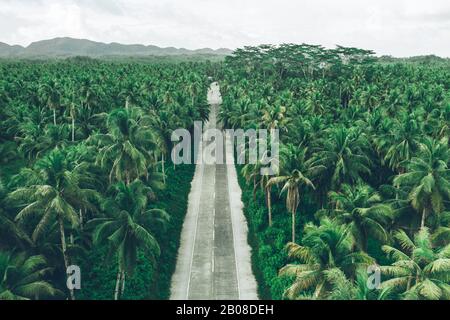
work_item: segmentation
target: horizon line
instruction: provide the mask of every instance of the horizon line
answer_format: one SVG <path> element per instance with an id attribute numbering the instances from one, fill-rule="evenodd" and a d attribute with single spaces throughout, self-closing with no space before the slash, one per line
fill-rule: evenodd
<path id="1" fill-rule="evenodd" d="M 267 44 L 276 46 L 287 43 L 304 44 L 308 44 L 305 42 L 299 43 L 291 42 L 269 43 L 263 43 L 256 45 L 245 45 L 234 48 L 226 47 L 213 47 L 203 46 L 205 47 L 192 48 L 172 46 L 165 46 L 154 44 L 132 43 L 126 43 L 115 41 L 109 42 L 98 40 L 94 40 L 87 38 L 82 37 L 78 38 L 70 36 L 56 36 L 56 37 L 37 40 L 31 42 L 27 45 L 17 44 L 13 44 L 0 40 L 0 42 L 7 45 L 11 47 L 20 47 L 25 49 L 31 46 L 32 44 L 45 41 L 49 41 L 61 39 L 78 40 L 93 42 L 95 43 L 108 45 L 117 44 L 127 46 L 132 46 L 157 47 L 163 49 L 172 49 L 193 51 L 197 51 L 207 49 L 216 51 L 223 50 L 229 50 L 234 52 L 236 49 L 243 48 L 247 46 L 252 47 L 256 47 L 262 45 L 267 45 Z M 428 53 L 405 56 L 396 56 L 389 54 L 380 54 L 374 51 L 374 55 L 379 58 L 382 57 L 390 57 L 399 59 L 403 59 L 419 57 L 433 56 L 444 59 L 450 59 L 450 56 L 441 56 L 434 53 Z M 314 43 L 314 45 L 320 45 L 326 49 L 333 49 L 329 47 L 321 44 Z M 343 46 L 346 47 L 353 47 L 368 50 L 372 50 L 366 48 L 351 46 Z M 336 47 L 340 44 L 336 44 L 334 46 Z"/>

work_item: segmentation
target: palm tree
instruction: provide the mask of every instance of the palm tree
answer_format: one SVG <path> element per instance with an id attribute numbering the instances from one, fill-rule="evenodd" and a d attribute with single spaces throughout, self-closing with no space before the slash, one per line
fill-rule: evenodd
<path id="1" fill-rule="evenodd" d="M 114 298 L 116 301 L 124 293 L 125 285 L 125 273 L 132 274 L 136 265 L 138 249 L 143 249 L 147 256 L 153 261 L 160 253 L 160 249 L 157 241 L 152 234 L 153 229 L 157 225 L 164 226 L 170 218 L 165 211 L 158 209 L 147 209 L 148 200 L 147 195 L 150 190 L 140 180 L 136 180 L 127 185 L 121 181 L 113 187 L 114 194 L 113 198 L 106 201 L 103 207 L 108 217 L 94 219 L 89 222 L 90 225 L 96 225 L 93 235 L 94 244 L 108 243 L 112 252 L 117 253 L 118 263 L 118 270 Z"/>
<path id="2" fill-rule="evenodd" d="M 443 211 L 444 203 L 444 199 L 450 199 L 450 172 L 448 168 L 448 164 L 450 159 L 450 153 L 448 147 L 448 139 L 444 138 L 438 141 L 427 138 L 420 146 L 420 152 L 417 157 L 413 157 L 407 167 L 407 172 L 398 176 L 393 180 L 396 186 L 409 188 L 409 199 L 414 209 L 421 213 L 421 228 L 424 228 L 427 217 L 429 213 L 433 213 L 438 216 Z"/>
<path id="3" fill-rule="evenodd" d="M 349 104 L 350 100 L 351 101 L 354 90 L 354 83 L 348 79 L 344 78 L 341 78 L 339 82 L 339 90 L 340 94 L 339 95 L 342 107 L 347 108 Z"/>
<path id="4" fill-rule="evenodd" d="M 257 187 L 260 186 L 264 193 L 266 205 L 268 209 L 268 218 L 269 226 L 272 226 L 272 218 L 271 195 L 271 191 L 272 185 L 269 185 L 268 183 L 272 175 L 269 174 L 269 172 L 262 172 L 261 170 L 266 167 L 265 163 L 269 163 L 272 169 L 276 171 L 279 166 L 278 159 L 274 158 L 268 158 L 267 153 L 262 155 L 260 159 L 257 159 L 256 163 L 249 163 L 243 166 L 241 172 L 245 179 L 248 184 L 252 181 L 253 183 L 253 199 L 256 200 L 256 195 Z M 251 147 L 249 145 L 249 141 L 247 145 L 239 156 L 249 156 L 248 154 Z M 256 139 L 256 145 L 260 144 L 264 140 Z M 266 142 L 269 144 L 270 142 Z"/>
<path id="5" fill-rule="evenodd" d="M 6 199 L 7 193 L 3 183 L 0 178 L 0 232 L 2 236 L 2 240 L 0 244 L 5 243 L 11 245 L 11 244 L 18 245 L 24 247 L 33 243 L 27 234 L 14 220 L 10 213 L 2 208 L 6 208 Z"/>
<path id="6" fill-rule="evenodd" d="M 126 86 L 119 94 L 119 96 L 125 98 L 125 109 L 129 109 L 132 104 L 136 104 L 138 100 L 139 94 L 139 89 L 134 83 L 130 82 Z"/>
<path id="7" fill-rule="evenodd" d="M 412 116 L 402 121 L 396 121 L 391 125 L 392 129 L 387 133 L 383 134 L 376 138 L 376 142 L 378 150 L 385 154 L 383 160 L 388 163 L 389 167 L 403 174 L 404 169 L 402 166 L 410 160 L 414 152 L 418 149 L 422 135 L 419 129 L 419 126 L 416 120 Z"/>
<path id="8" fill-rule="evenodd" d="M 285 130 L 289 119 L 286 116 L 286 107 L 277 103 L 272 106 L 265 104 L 262 109 L 261 126 L 268 129 L 276 129 Z"/>
<path id="9" fill-rule="evenodd" d="M 71 136 L 72 142 L 76 141 L 75 140 L 75 128 L 76 112 L 77 112 L 76 108 L 76 104 L 73 102 L 71 102 L 70 104 L 70 108 L 71 126 L 71 131 L 72 129 Z"/>
<path id="10" fill-rule="evenodd" d="M 241 170 L 242 175 L 246 180 L 247 184 L 253 183 L 253 200 L 256 201 L 256 193 L 259 186 L 264 192 L 265 199 L 266 205 L 268 209 L 268 220 L 269 226 L 272 226 L 272 219 L 271 196 L 271 185 L 268 185 L 268 181 L 270 180 L 270 175 L 261 175 L 261 170 L 264 166 L 262 164 L 260 160 L 255 164 L 249 163 L 243 166 Z"/>
<path id="11" fill-rule="evenodd" d="M 150 126 L 150 121 L 139 108 L 131 108 L 127 109 L 117 109 L 110 114 L 107 122 L 108 130 L 108 134 L 98 134 L 90 139 L 100 147 L 97 162 L 104 168 L 110 168 L 109 178 L 111 183 L 114 177 L 118 181 L 124 181 L 128 184 L 135 179 L 144 176 L 149 175 L 147 169 L 154 159 L 152 157 L 152 152 L 155 147 L 153 132 Z"/>
<path id="12" fill-rule="evenodd" d="M 329 173 L 328 177 L 323 177 L 330 180 L 332 189 L 338 188 L 342 183 L 354 183 L 361 180 L 363 175 L 370 175 L 370 168 L 371 162 L 364 150 L 368 144 L 367 140 L 363 134 L 357 130 L 351 129 L 347 129 L 344 127 L 337 127 L 329 130 L 330 135 L 328 139 L 323 140 L 322 145 L 315 155 L 315 165 L 324 165 Z"/>
<path id="13" fill-rule="evenodd" d="M 96 106 L 98 102 L 98 100 L 100 93 L 100 88 L 96 85 L 92 83 L 91 79 L 87 78 L 82 81 L 82 82 L 79 93 L 82 106 L 84 108 L 89 110 Z"/>
<path id="14" fill-rule="evenodd" d="M 436 222 L 438 226 L 435 232 L 433 233 L 431 238 L 434 245 L 437 246 L 444 246 L 448 243 L 450 243 L 450 211 L 446 211 L 448 212 L 444 212 L 440 215 L 440 219 Z"/>
<path id="15" fill-rule="evenodd" d="M 32 234 L 33 241 L 35 241 L 44 233 L 56 222 L 59 226 L 60 240 L 65 269 L 70 265 L 70 260 L 67 252 L 67 248 L 65 230 L 65 222 L 69 222 L 73 229 L 79 227 L 79 218 L 77 213 L 77 209 L 86 208 L 92 208 L 90 200 L 98 196 L 94 190 L 80 188 L 80 184 L 86 177 L 85 164 L 80 164 L 73 166 L 66 161 L 64 152 L 56 149 L 46 157 L 38 161 L 34 169 L 24 169 L 21 174 L 26 178 L 26 186 L 17 189 L 9 194 L 9 199 L 15 203 L 23 205 L 16 217 L 16 221 L 25 222 L 29 219 L 38 216 L 38 220 L 32 219 L 31 221 L 37 221 Z M 73 290 L 69 290 L 72 301 L 75 298 Z"/>
<path id="16" fill-rule="evenodd" d="M 32 241 L 27 234 L 24 229 L 20 226 L 0 208 L 0 231 L 2 235 L 2 243 L 6 243 L 10 245 L 17 245 L 24 248 L 28 246 L 32 245 Z"/>
<path id="17" fill-rule="evenodd" d="M 330 219 L 325 218 L 320 221 L 320 227 L 310 223 L 305 226 L 305 235 L 301 245 L 293 243 L 288 243 L 287 248 L 289 257 L 298 261 L 301 264 L 289 264 L 283 267 L 280 271 L 280 275 L 285 276 L 294 276 L 294 282 L 284 293 L 285 297 L 289 299 L 295 299 L 300 298 L 304 295 L 312 292 L 311 298 L 316 299 L 323 299 L 327 296 L 327 292 L 332 288 L 333 282 L 331 278 L 326 274 L 332 270 L 338 268 L 348 277 L 352 276 L 358 268 L 373 262 L 373 259 L 363 253 L 353 251 L 354 245 L 354 240 L 349 226 L 341 225 Z"/>
<path id="18" fill-rule="evenodd" d="M 45 259 L 42 255 L 28 256 L 23 252 L 14 254 L 4 252 L 0 252 L 0 300 L 25 300 L 45 298 L 51 298 L 61 296 L 62 292 L 54 288 L 54 286 L 46 280 L 47 276 L 51 274 L 52 268 L 47 267 L 47 263 Z"/>
<path id="19" fill-rule="evenodd" d="M 170 123 L 170 113 L 164 111 L 160 111 L 157 115 L 153 110 L 151 111 L 152 117 L 152 125 L 151 125 L 156 137 L 156 143 L 158 146 L 158 150 L 160 154 L 161 158 L 161 169 L 164 185 L 166 182 L 165 158 L 168 154 L 171 146 L 172 145 L 171 138 L 172 131 L 169 125 Z M 156 154 L 156 159 L 158 156 Z"/>
<path id="20" fill-rule="evenodd" d="M 369 111 L 374 109 L 378 104 L 378 93 L 377 95 L 378 88 L 374 85 L 368 85 L 362 93 L 360 99 L 360 104 L 366 108 L 370 110 Z"/>
<path id="21" fill-rule="evenodd" d="M 308 91 L 308 95 L 305 106 L 305 110 L 313 114 L 323 114 L 325 110 L 325 108 L 323 104 L 324 99 L 323 98 L 323 94 L 320 89 L 319 89 L 314 86 L 312 86 Z"/>
<path id="22" fill-rule="evenodd" d="M 296 227 L 295 218 L 298 206 L 300 202 L 300 190 L 304 187 L 309 187 L 315 189 L 314 185 L 311 181 L 306 175 L 308 172 L 303 172 L 295 168 L 290 175 L 284 176 L 280 176 L 272 178 L 268 181 L 267 185 L 270 186 L 277 184 L 283 183 L 284 184 L 282 188 L 281 193 L 287 192 L 286 199 L 286 207 L 288 211 L 292 216 L 292 242 L 295 243 L 296 235 L 295 231 Z"/>
<path id="23" fill-rule="evenodd" d="M 381 266 L 381 272 L 390 278 L 381 284 L 382 288 L 389 288 L 401 293 L 401 297 L 405 299 L 434 300 L 443 299 L 447 300 L 450 299 L 450 244 L 438 250 L 432 246 L 431 238 L 428 228 L 424 227 L 415 235 L 414 239 L 409 238 L 407 234 L 401 230 L 396 233 L 395 237 L 400 245 L 401 249 L 385 245 L 382 248 L 394 262 L 389 266 Z"/>
<path id="24" fill-rule="evenodd" d="M 339 222 L 347 224 L 351 227 L 352 233 L 355 239 L 356 244 L 360 250 L 366 252 L 369 238 L 372 237 L 384 243 L 388 240 L 388 233 L 385 228 L 394 217 L 394 213 L 391 207 L 383 203 L 379 194 L 374 192 L 372 188 L 366 185 L 358 185 L 353 188 L 350 185 L 343 184 L 340 192 L 330 192 L 329 196 L 331 201 L 335 204 L 334 214 Z"/>
<path id="25" fill-rule="evenodd" d="M 387 300 L 392 298 L 392 288 L 387 287 L 383 289 L 374 288 L 374 289 L 369 288 L 368 283 L 368 274 L 366 268 L 360 268 L 356 273 L 356 280 L 350 279 L 338 268 L 336 268 L 325 271 L 327 279 L 331 284 L 332 289 L 327 297 L 330 300 Z"/>
<path id="26" fill-rule="evenodd" d="M 51 80 L 46 83 L 44 83 L 40 86 L 39 90 L 41 98 L 44 100 L 47 107 L 53 111 L 53 123 L 56 127 L 57 122 L 56 121 L 56 112 L 57 110 L 60 106 L 61 94 L 59 90 L 58 85 L 55 80 Z"/>

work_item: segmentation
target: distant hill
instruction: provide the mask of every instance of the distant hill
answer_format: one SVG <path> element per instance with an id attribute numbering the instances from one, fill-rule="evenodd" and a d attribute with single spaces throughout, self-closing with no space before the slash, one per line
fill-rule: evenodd
<path id="1" fill-rule="evenodd" d="M 112 43 L 108 44 L 89 40 L 69 38 L 57 38 L 49 40 L 45 40 L 31 43 L 28 47 L 16 46 L 12 46 L 0 42 L 0 58 L 44 58 L 48 57 L 57 58 L 64 58 L 76 56 L 101 57 L 140 56 L 155 56 L 190 55 L 214 55 L 223 56 L 231 54 L 233 50 L 225 49 L 220 49 L 216 50 L 207 48 L 192 50 L 171 47 L 163 48 L 151 45 L 146 46 L 138 44 L 132 45 L 127 45 L 116 43 Z"/>
<path id="2" fill-rule="evenodd" d="M 7 44 L 0 42 L 0 55 L 1 57 L 15 55 L 24 50 L 24 48 L 20 46 L 11 46 Z"/>
<path id="3" fill-rule="evenodd" d="M 380 62 L 385 63 L 396 63 L 400 62 L 404 63 L 425 64 L 446 64 L 450 63 L 450 58 L 444 58 L 434 55 L 425 55 L 421 56 L 416 56 L 405 58 L 398 58 L 390 56 L 381 56 L 379 59 Z"/>

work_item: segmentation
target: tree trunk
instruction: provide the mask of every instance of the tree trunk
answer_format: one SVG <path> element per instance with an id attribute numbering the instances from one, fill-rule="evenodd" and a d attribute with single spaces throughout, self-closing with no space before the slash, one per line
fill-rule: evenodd
<path id="1" fill-rule="evenodd" d="M 122 282 L 121 291 L 121 295 L 125 294 L 124 293 L 125 287 L 125 271 L 122 271 Z"/>
<path id="2" fill-rule="evenodd" d="M 295 243 L 295 237 L 296 239 L 295 230 L 296 219 L 295 216 L 295 212 L 293 212 L 292 215 L 292 242 Z"/>
<path id="3" fill-rule="evenodd" d="M 272 225 L 272 217 L 271 200 L 271 194 L 269 189 L 267 187 L 266 190 L 266 194 L 268 210 L 269 226 L 270 228 Z"/>
<path id="4" fill-rule="evenodd" d="M 129 107 L 129 97 L 127 97 L 125 103 L 125 107 L 128 111 Z"/>
<path id="5" fill-rule="evenodd" d="M 363 253 L 367 253 L 368 237 L 365 231 L 363 231 L 362 236 L 361 250 Z"/>
<path id="6" fill-rule="evenodd" d="M 79 209 L 79 213 L 80 225 L 80 230 L 83 231 L 83 227 L 84 219 L 82 211 L 82 209 Z"/>
<path id="7" fill-rule="evenodd" d="M 121 278 L 122 272 L 121 273 L 120 268 L 119 266 L 119 270 L 117 274 L 116 285 L 115 287 L 114 300 L 118 300 L 119 298 L 119 294 Z"/>
<path id="8" fill-rule="evenodd" d="M 72 117 L 72 142 L 76 141 L 75 140 L 75 117 Z"/>
<path id="9" fill-rule="evenodd" d="M 422 230 L 425 226 L 426 213 L 426 209 L 423 209 L 422 213 L 421 224 L 421 228 Z"/>
<path id="10" fill-rule="evenodd" d="M 56 126 L 57 125 L 56 120 L 56 109 L 53 109 L 53 115 L 54 125 Z"/>
<path id="11" fill-rule="evenodd" d="M 163 183 L 166 184 L 165 169 L 165 161 L 163 152 L 161 156 L 162 158 L 161 162 L 162 164 L 162 169 L 163 179 Z"/>
<path id="12" fill-rule="evenodd" d="M 62 250 L 64 261 L 65 269 L 65 271 L 66 273 L 69 266 L 69 259 L 67 255 L 67 251 L 65 233 L 63 220 L 61 216 L 59 216 L 58 219 L 58 221 L 60 229 L 60 233 Z M 73 289 L 69 289 L 70 293 L 70 296 L 71 300 L 75 300 L 74 290 Z"/>

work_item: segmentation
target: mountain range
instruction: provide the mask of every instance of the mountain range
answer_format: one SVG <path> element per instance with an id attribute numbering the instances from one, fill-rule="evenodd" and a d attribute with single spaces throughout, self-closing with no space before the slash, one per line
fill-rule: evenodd
<path id="1" fill-rule="evenodd" d="M 109 43 L 109 44 L 83 39 L 77 39 L 65 37 L 34 42 L 26 47 L 15 45 L 10 45 L 0 42 L 0 58 L 44 58 L 48 57 L 55 58 L 62 58 L 78 56 L 98 57 L 119 56 L 166 56 L 189 55 L 212 55 L 223 56 L 231 54 L 233 50 L 222 48 L 217 50 L 206 48 L 194 50 L 190 50 L 182 48 L 168 47 L 163 48 L 152 45 L 147 46 L 138 44 L 128 45 L 117 43 Z"/>

